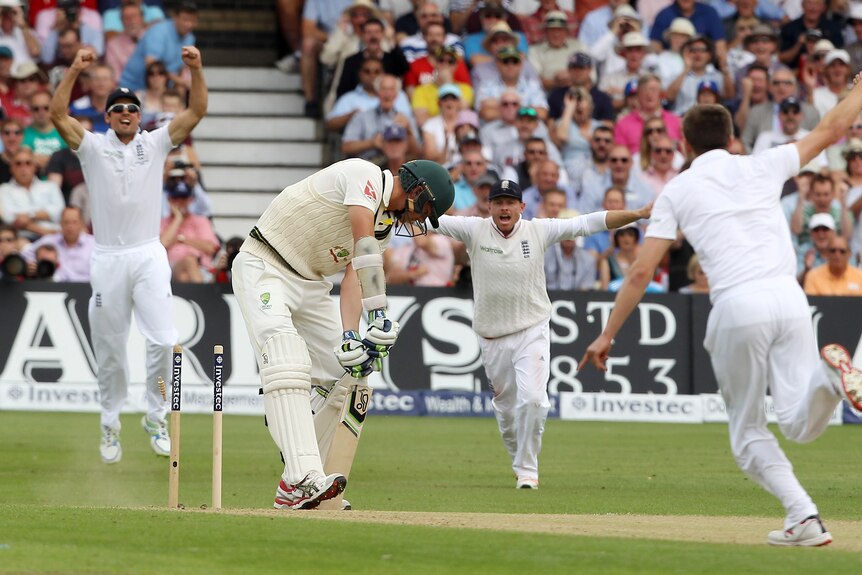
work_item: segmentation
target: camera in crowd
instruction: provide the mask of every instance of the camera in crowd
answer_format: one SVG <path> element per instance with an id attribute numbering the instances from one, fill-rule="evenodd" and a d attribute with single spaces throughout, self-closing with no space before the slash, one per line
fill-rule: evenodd
<path id="1" fill-rule="evenodd" d="M 20 281 L 25 279 L 46 280 L 52 280 L 57 267 L 55 262 L 50 259 L 40 259 L 33 265 L 28 265 L 27 261 L 20 255 L 16 253 L 6 256 L 0 263 L 0 272 L 4 281 Z"/>
<path id="2" fill-rule="evenodd" d="M 16 253 L 13 253 L 6 256 L 0 263 L 0 274 L 2 274 L 2 278 L 7 281 L 16 280 L 21 280 L 26 277 L 27 265 L 23 257 Z"/>
<path id="3" fill-rule="evenodd" d="M 56 263 L 48 259 L 41 259 L 36 262 L 35 271 L 30 277 L 31 279 L 48 280 L 52 279 L 56 270 Z"/>

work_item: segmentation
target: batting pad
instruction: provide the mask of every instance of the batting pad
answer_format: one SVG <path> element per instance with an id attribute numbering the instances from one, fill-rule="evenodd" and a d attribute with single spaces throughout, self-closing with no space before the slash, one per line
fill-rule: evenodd
<path id="1" fill-rule="evenodd" d="M 383 265 L 383 259 L 378 242 L 372 237 L 365 236 L 355 242 L 354 250 L 355 254 L 351 263 L 357 274 L 361 286 L 363 308 L 367 311 L 386 307 L 387 303 L 385 292 L 385 275 Z"/>
<path id="2" fill-rule="evenodd" d="M 264 408 L 271 436 L 281 451 L 285 464 L 283 479 L 289 483 L 298 483 L 311 470 L 323 471 L 314 430 L 309 393 L 311 385 L 311 360 L 304 340 L 295 334 L 281 333 L 268 340 L 262 348 L 260 361 L 264 395 Z"/>

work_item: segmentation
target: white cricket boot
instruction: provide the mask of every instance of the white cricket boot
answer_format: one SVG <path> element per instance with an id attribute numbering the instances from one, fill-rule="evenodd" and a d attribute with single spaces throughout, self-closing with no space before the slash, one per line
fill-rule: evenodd
<path id="1" fill-rule="evenodd" d="M 806 547 L 821 546 L 825 546 L 832 542 L 832 536 L 825 528 L 819 516 L 813 515 L 782 531 L 771 531 L 768 536 L 768 542 L 770 545 L 783 546 L 802 546 Z"/>
<path id="2" fill-rule="evenodd" d="M 166 457 L 170 456 L 171 442 L 165 421 L 158 422 L 153 421 L 145 414 L 142 418 L 141 422 L 142 426 L 149 436 L 152 449 L 157 455 Z"/>
<path id="3" fill-rule="evenodd" d="M 522 489 L 539 490 L 539 482 L 537 478 L 525 477 L 517 477 L 516 488 L 518 489 Z"/>
<path id="4" fill-rule="evenodd" d="M 277 509 L 312 509 L 316 507 L 323 501 L 335 497 L 344 491 L 348 480 L 342 475 L 337 473 L 326 476 L 317 471 L 310 471 L 302 480 L 294 484 L 289 484 L 282 478 L 277 488 L 273 507 Z"/>
<path id="5" fill-rule="evenodd" d="M 118 428 L 102 425 L 102 435 L 100 443 L 100 454 L 103 462 L 107 464 L 114 464 L 119 462 L 122 457 L 122 450 L 119 437 L 120 429 Z"/>
<path id="6" fill-rule="evenodd" d="M 852 359 L 848 351 L 842 346 L 838 344 L 828 344 L 821 349 L 821 356 L 829 369 L 830 378 L 835 388 L 842 397 L 848 401 L 852 408 L 858 411 L 862 411 L 862 371 L 852 365 Z"/>

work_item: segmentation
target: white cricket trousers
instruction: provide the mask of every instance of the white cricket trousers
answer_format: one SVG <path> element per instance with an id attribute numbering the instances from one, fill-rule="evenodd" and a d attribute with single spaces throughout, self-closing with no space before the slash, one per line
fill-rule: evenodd
<path id="1" fill-rule="evenodd" d="M 165 248 L 158 240 L 154 240 L 128 247 L 96 246 L 91 261 L 91 279 L 92 293 L 89 303 L 89 316 L 92 344 L 98 368 L 102 425 L 120 427 L 119 415 L 127 396 L 129 373 L 126 349 L 133 310 L 139 330 L 146 337 L 147 397 L 147 413 L 152 420 L 164 421 L 168 406 L 157 387 L 159 376 L 169 383 L 170 352 L 178 337 L 173 321 L 172 305 L 171 272 Z"/>
<path id="2" fill-rule="evenodd" d="M 771 392 L 780 429 L 787 439 L 802 443 L 813 441 L 823 432 L 840 400 L 819 357 L 815 341 L 807 298 L 794 277 L 789 276 L 749 282 L 731 288 L 720 296 L 710 312 L 704 346 L 710 354 L 720 391 L 726 403 L 732 452 L 739 467 L 751 478 L 780 500 L 786 510 L 785 527 L 818 513 L 817 508 L 794 474 L 792 466 L 768 427 L 763 404 L 768 386 Z"/>
<path id="3" fill-rule="evenodd" d="M 234 260 L 232 279 L 234 291 L 256 355 L 259 361 L 263 345 L 277 333 L 289 333 L 298 335 L 305 341 L 312 363 L 312 385 L 328 385 L 341 378 L 344 372 L 333 351 L 341 342 L 342 331 L 339 307 L 331 295 L 332 283 L 323 280 L 313 281 L 283 270 L 247 252 L 240 252 Z"/>
<path id="4" fill-rule="evenodd" d="M 547 390 L 547 384 L 550 373 L 550 350 L 549 319 L 540 324 L 513 334 L 491 339 L 479 337 L 482 359 L 489 382 L 494 393 L 492 404 L 504 444 L 512 460 L 512 469 L 517 477 L 538 479 L 538 456 L 541 450 L 542 436 L 550 405 Z"/>

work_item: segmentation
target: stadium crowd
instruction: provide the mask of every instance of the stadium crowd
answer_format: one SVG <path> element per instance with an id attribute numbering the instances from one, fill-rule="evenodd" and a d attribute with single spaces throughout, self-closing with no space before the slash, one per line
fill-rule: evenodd
<path id="1" fill-rule="evenodd" d="M 344 157 L 362 157 L 394 171 L 402 162 L 419 157 L 439 162 L 451 172 L 456 188 L 454 213 L 488 217 L 487 193 L 500 178 L 515 180 L 524 191 L 524 217 L 565 217 L 602 209 L 639 208 L 653 201 L 686 161 L 680 143 L 682 114 L 695 103 L 721 103 L 731 110 L 736 125 L 732 153 L 754 153 L 802 137 L 844 94 L 855 71 L 862 69 L 862 2 L 843 0 L 641 0 L 630 5 L 626 0 L 277 0 L 276 5 L 287 51 L 276 67 L 301 74 L 306 116 L 321 118 Z M 52 90 L 80 47 L 89 47 L 99 55 L 101 64 L 82 76 L 74 91 L 71 114 L 95 132 L 105 132 L 105 97 L 118 85 L 133 88 L 142 102 L 144 128 L 162 126 L 184 107 L 189 78 L 180 58 L 180 46 L 193 43 L 198 11 L 194 3 L 151 0 L 44 0 L 24 6 L 20 0 L 0 0 L 0 255 L 4 277 L 79 278 L 66 273 L 91 250 L 88 195 L 78 161 L 51 124 L 48 106 Z M 862 295 L 862 224 L 862 116 L 843 138 L 786 184 L 781 200 L 798 257 L 798 278 L 811 294 Z M 241 238 L 220 239 L 210 220 L 211 210 L 191 138 L 171 154 L 165 169 L 162 236 L 177 281 L 225 282 Z M 637 254 L 642 226 L 559 245 L 545 256 L 548 286 L 555 289 L 616 289 Z M 463 245 L 431 235 L 427 238 L 394 238 L 386 257 L 388 282 L 435 286 L 469 282 L 469 265 Z M 682 236 L 650 286 L 653 291 L 708 291 L 708 283 Z M 81 220 L 78 233 L 65 232 L 64 220 Z"/>
<path id="2" fill-rule="evenodd" d="M 655 200 L 669 180 L 686 167 L 681 142 L 681 116 L 696 103 L 719 103 L 730 109 L 736 125 L 732 153 L 750 154 L 801 138 L 844 94 L 862 63 L 862 3 L 843 0 L 642 0 L 629 4 L 627 0 L 325 0 L 321 1 L 281 0 L 278 5 L 284 23 L 291 14 L 299 26 L 282 26 L 288 51 L 277 67 L 302 74 L 306 116 L 321 117 L 345 157 L 361 157 L 388 167 L 406 159 L 427 158 L 449 168 L 456 186 L 454 213 L 487 216 L 487 191 L 500 178 L 516 180 L 524 191 L 524 218 L 561 217 L 603 209 L 639 208 Z M 781 200 L 798 258 L 798 276 L 810 294 L 862 295 L 858 265 L 862 258 L 862 117 L 840 141 L 786 184 Z M 548 286 L 557 289 L 616 289 L 637 254 L 642 226 L 564 244 L 548 252 L 546 267 Z M 461 245 L 426 239 L 394 241 L 387 262 L 390 282 L 445 286 L 470 278 Z M 708 292 L 708 282 L 683 236 L 650 285 L 653 291 Z"/>
<path id="3" fill-rule="evenodd" d="M 163 8 L 161 0 L 42 0 L 25 5 L 19 0 L 0 0 L 0 177 L 0 273 L 6 279 L 52 279 L 56 281 L 89 281 L 89 259 L 95 244 L 90 232 L 90 208 L 89 195 L 77 155 L 71 151 L 52 123 L 49 106 L 53 92 L 80 49 L 88 49 L 97 55 L 99 64 L 81 74 L 73 90 L 70 112 L 85 128 L 96 133 L 108 132 L 105 114 L 108 95 L 119 86 L 130 87 L 141 101 L 142 127 L 149 130 L 166 124 L 185 107 L 191 77 L 182 60 L 182 45 L 193 45 L 199 10 L 194 2 L 174 2 Z M 208 281 L 219 276 L 227 264 L 227 244 L 223 250 L 212 226 L 210 203 L 200 178 L 200 164 L 190 138 L 171 153 L 164 170 L 162 237 L 177 281 Z"/>

